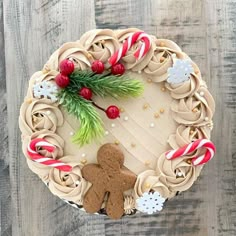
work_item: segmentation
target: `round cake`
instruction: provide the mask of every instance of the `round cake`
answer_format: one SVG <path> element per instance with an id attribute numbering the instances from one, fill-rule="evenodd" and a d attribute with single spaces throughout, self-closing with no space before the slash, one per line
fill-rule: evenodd
<path id="1" fill-rule="evenodd" d="M 78 41 L 65 43 L 53 53 L 42 69 L 31 76 L 26 97 L 20 109 L 19 124 L 22 135 L 22 146 L 29 168 L 42 179 L 52 193 L 68 203 L 89 213 L 107 214 L 111 218 L 116 219 L 139 212 L 151 214 L 162 210 L 166 200 L 175 197 L 178 193 L 189 189 L 196 180 L 205 164 L 214 156 L 215 150 L 214 144 L 210 140 L 210 134 L 213 127 L 212 119 L 215 108 L 215 104 L 198 67 L 176 43 L 166 39 L 160 39 L 134 28 L 119 30 L 97 29 L 86 32 Z"/>

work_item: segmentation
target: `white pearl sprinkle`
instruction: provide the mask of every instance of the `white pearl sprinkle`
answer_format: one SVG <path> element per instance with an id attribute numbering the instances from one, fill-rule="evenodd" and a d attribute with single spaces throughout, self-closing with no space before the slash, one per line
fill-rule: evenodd
<path id="1" fill-rule="evenodd" d="M 152 128 L 156 125 L 154 123 L 150 123 L 150 127 Z"/>
<path id="2" fill-rule="evenodd" d="M 180 177 L 183 176 L 182 172 L 178 172 L 177 175 L 178 176 Z"/>
<path id="3" fill-rule="evenodd" d="M 70 136 L 73 136 L 74 134 L 75 133 L 71 131 L 70 134 Z"/>
<path id="4" fill-rule="evenodd" d="M 86 155 L 87 154 L 83 153 L 80 155 L 84 158 Z"/>
<path id="5" fill-rule="evenodd" d="M 46 111 L 46 114 L 49 115 L 51 114 L 51 111 L 47 110 L 49 111 Z"/>
<path id="6" fill-rule="evenodd" d="M 73 58 L 72 58 L 67 59 L 73 62 Z"/>
<path id="7" fill-rule="evenodd" d="M 141 74 L 141 71 L 138 71 L 139 74 Z"/>
<path id="8" fill-rule="evenodd" d="M 207 117 L 205 117 L 205 121 L 208 121 L 210 119 Z"/>
<path id="9" fill-rule="evenodd" d="M 115 126 L 114 122 L 113 124 L 112 122 L 111 127 L 114 128 Z"/>
<path id="10" fill-rule="evenodd" d="M 107 131 L 105 131 L 105 135 L 108 135 L 110 133 Z"/>
<path id="11" fill-rule="evenodd" d="M 202 90 L 200 93 L 200 96 L 204 96 L 204 92 Z"/>
<path id="12" fill-rule="evenodd" d="M 124 119 L 124 121 L 128 121 L 129 117 L 128 119 L 128 116 L 125 116 Z"/>

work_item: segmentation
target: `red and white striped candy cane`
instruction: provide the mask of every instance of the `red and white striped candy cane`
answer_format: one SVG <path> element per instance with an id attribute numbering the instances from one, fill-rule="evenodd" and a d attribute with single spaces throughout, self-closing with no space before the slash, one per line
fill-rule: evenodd
<path id="1" fill-rule="evenodd" d="M 194 157 L 191 160 L 193 165 L 199 165 L 207 163 L 210 159 L 212 159 L 216 151 L 215 146 L 210 140 L 204 139 L 199 139 L 178 149 L 173 150 L 169 151 L 165 154 L 167 159 L 171 160 L 191 153 L 196 150 L 203 147 L 206 148 L 206 152 L 202 155 Z"/>
<path id="2" fill-rule="evenodd" d="M 58 160 L 56 160 L 46 157 L 43 156 L 37 152 L 37 147 L 40 147 L 48 151 L 48 152 L 52 152 L 55 150 L 55 146 L 49 143 L 44 139 L 41 138 L 32 139 L 28 146 L 27 151 L 28 154 L 31 159 L 36 162 L 45 165 L 56 168 L 62 171 L 66 172 L 70 172 L 72 169 L 73 168 L 69 165 L 62 162 Z"/>
<path id="3" fill-rule="evenodd" d="M 117 50 L 108 60 L 111 65 L 115 65 L 122 57 L 126 55 L 127 52 L 136 41 L 141 40 L 142 40 L 142 44 L 141 45 L 136 51 L 134 54 L 134 55 L 138 60 L 144 56 L 147 53 L 151 46 L 151 41 L 149 35 L 141 31 L 133 33 L 131 36 L 129 36 L 120 49 Z"/>

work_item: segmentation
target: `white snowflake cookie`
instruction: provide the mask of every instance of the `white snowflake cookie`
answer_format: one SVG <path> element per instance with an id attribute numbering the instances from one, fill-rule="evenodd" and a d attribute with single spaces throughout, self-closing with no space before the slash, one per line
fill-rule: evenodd
<path id="1" fill-rule="evenodd" d="M 194 69 L 192 65 L 190 60 L 186 59 L 185 60 L 177 59 L 176 59 L 174 63 L 173 67 L 172 67 L 168 69 L 168 77 L 167 82 L 171 84 L 176 84 L 184 82 L 190 79 L 190 74 L 194 72 Z"/>
<path id="2" fill-rule="evenodd" d="M 35 97 L 40 99 L 41 98 L 45 98 L 49 99 L 53 102 L 56 102 L 57 100 L 56 94 L 58 91 L 58 87 L 51 82 L 47 81 L 43 81 L 38 83 L 36 83 L 33 87 L 34 98 Z"/>
<path id="3" fill-rule="evenodd" d="M 157 192 L 145 192 L 140 198 L 136 199 L 137 207 L 138 210 L 144 213 L 151 214 L 152 214 L 158 211 L 161 211 L 163 207 L 163 203 L 165 202 L 165 198 L 164 198 Z"/>

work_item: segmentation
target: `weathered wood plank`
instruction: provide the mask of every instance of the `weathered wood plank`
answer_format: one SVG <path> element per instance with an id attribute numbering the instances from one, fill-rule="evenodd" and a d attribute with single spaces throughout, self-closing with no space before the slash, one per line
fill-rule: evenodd
<path id="1" fill-rule="evenodd" d="M 0 112 L 0 131 L 1 129 L 0 136 L 0 149 L 1 153 L 0 158 L 0 212 L 0 235 L 4 236 L 7 235 L 11 235 L 11 210 L 10 212 L 11 204 L 10 186 L 9 165 L 8 139 L 7 120 L 7 115 L 6 92 L 5 68 L 5 58 L 4 37 L 4 33 L 3 10 L 3 4 L 2 0 L 0 0 L 0 49 L 1 47 L 0 56 L 1 60 L 0 61 Z"/>
<path id="2" fill-rule="evenodd" d="M 100 0 L 94 1 L 78 0 L 33 0 L 3 0 L 4 6 L 4 25 L 6 47 L 6 61 L 7 95 L 9 134 L 9 149 L 7 149 L 6 128 L 6 119 L 1 124 L 1 128 L 4 132 L 0 133 L 2 158 L 0 164 L 0 178 L 5 180 L 0 182 L 1 199 L 10 198 L 7 185 L 3 183 L 9 183 L 8 166 L 8 156 L 10 157 L 11 189 L 12 207 L 13 235 L 143 235 L 170 235 L 183 236 L 192 235 L 227 236 L 236 235 L 235 223 L 236 199 L 236 112 L 234 75 L 236 75 L 236 51 L 235 47 L 236 37 L 235 25 L 236 21 L 236 6 L 234 0 L 173 0 L 169 1 L 151 0 L 144 1 L 140 0 Z M 22 154 L 17 119 L 19 108 L 25 93 L 28 79 L 33 72 L 40 69 L 49 56 L 61 43 L 72 40 L 76 40 L 84 32 L 95 27 L 100 28 L 115 28 L 138 27 L 149 33 L 174 40 L 195 60 L 200 67 L 212 93 L 216 99 L 217 109 L 215 117 L 215 129 L 213 133 L 213 139 L 217 145 L 218 153 L 215 159 L 206 167 L 201 176 L 191 190 L 181 194 L 172 201 L 168 202 L 166 208 L 159 214 L 149 216 L 137 215 L 130 217 L 126 217 L 118 221 L 113 221 L 101 216 L 90 216 L 71 207 L 51 195 L 47 189 L 35 175 L 29 171 Z M 5 200 L 3 205 L 1 200 L 1 211 L 6 213 L 1 216 L 1 229 L 4 235 L 11 235 L 10 219 L 8 213 L 9 205 L 4 205 L 9 202 Z M 4 60 L 0 60 L 0 95 L 4 98 L 5 90 L 5 67 Z M 6 117 L 6 105 L 2 98 L 0 102 L 1 116 Z M 0 43 L 3 42 L 2 30 L 3 24 L 0 24 Z M 13 88 L 15 96 L 12 95 Z"/>
<path id="3" fill-rule="evenodd" d="M 28 169 L 21 150 L 21 144 L 17 118 L 19 114 L 19 107 L 23 100 L 30 75 L 34 72 L 41 69 L 51 53 L 60 45 L 64 42 L 78 39 L 83 32 L 95 27 L 94 22 L 94 18 L 91 9 L 94 9 L 92 1 L 60 1 L 56 0 L 48 1 L 44 1 L 40 0 L 36 1 L 26 0 L 28 1 L 4 0 L 4 15 L 6 47 L 6 72 L 8 96 L 9 147 L 11 178 L 11 192 L 13 207 L 12 206 L 13 235 L 63 235 L 91 235 L 93 231 L 98 235 L 104 235 L 104 230 L 103 217 L 94 216 L 90 216 L 73 208 L 52 195 L 40 180 Z M 86 18 L 87 14 L 91 17 Z"/>

